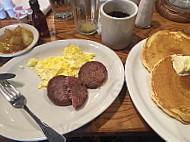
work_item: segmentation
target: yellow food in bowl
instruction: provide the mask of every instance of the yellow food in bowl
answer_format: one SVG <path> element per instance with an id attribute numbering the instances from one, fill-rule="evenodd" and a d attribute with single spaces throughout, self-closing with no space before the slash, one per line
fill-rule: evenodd
<path id="1" fill-rule="evenodd" d="M 40 77 L 42 81 L 41 85 L 38 86 L 38 88 L 42 88 L 42 87 L 46 88 L 49 81 L 49 80 L 55 76 L 59 75 L 72 76 L 78 77 L 78 73 L 82 65 L 89 61 L 93 61 L 93 57 L 95 57 L 95 54 L 93 53 L 88 53 L 82 52 L 82 50 L 78 47 L 74 45 L 67 46 L 69 47 L 64 48 L 63 56 L 58 56 L 45 58 L 40 61 L 38 59 L 34 58 L 32 58 L 27 64 L 27 66 L 33 68 L 31 69 L 37 70 L 38 74 Z"/>

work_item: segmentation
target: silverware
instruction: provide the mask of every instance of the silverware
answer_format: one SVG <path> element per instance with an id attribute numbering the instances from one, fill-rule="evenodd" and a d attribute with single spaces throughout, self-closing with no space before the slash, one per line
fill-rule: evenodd
<path id="1" fill-rule="evenodd" d="M 0 73 L 0 80 L 10 79 L 15 77 L 17 75 L 10 73 Z"/>
<path id="2" fill-rule="evenodd" d="M 26 105 L 26 98 L 11 84 L 6 80 L 0 80 L 0 91 L 4 96 L 13 106 L 13 107 L 18 108 L 22 108 L 27 112 L 28 112 L 33 119 L 38 123 L 45 135 L 49 141 L 50 142 L 66 142 L 66 138 L 60 134 L 58 133 L 46 124 L 43 122 L 36 116 L 32 113 Z"/>

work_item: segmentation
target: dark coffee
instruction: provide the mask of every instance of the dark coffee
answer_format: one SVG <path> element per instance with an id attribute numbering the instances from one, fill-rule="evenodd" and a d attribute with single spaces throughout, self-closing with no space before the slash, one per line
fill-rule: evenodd
<path id="1" fill-rule="evenodd" d="M 120 11 L 112 11 L 106 14 L 108 14 L 108 15 L 113 17 L 120 18 L 124 18 L 130 16 L 128 13 Z"/>

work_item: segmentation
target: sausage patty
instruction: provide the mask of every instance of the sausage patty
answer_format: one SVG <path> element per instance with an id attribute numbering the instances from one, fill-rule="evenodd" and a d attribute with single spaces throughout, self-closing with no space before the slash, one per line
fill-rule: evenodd
<path id="1" fill-rule="evenodd" d="M 47 90 L 47 94 L 50 100 L 55 104 L 60 106 L 64 106 L 71 105 L 71 101 L 68 94 L 68 85 L 65 78 L 66 78 L 66 76 L 60 75 L 53 77 L 48 83 Z"/>
<path id="2" fill-rule="evenodd" d="M 105 66 L 101 63 L 97 61 L 91 61 L 86 63 L 81 67 L 79 71 L 79 76 L 78 74 L 80 81 L 81 79 L 82 84 L 84 84 L 87 88 L 91 88 L 92 89 L 97 88 L 102 85 L 102 84 L 105 80 L 107 75 L 107 71 Z"/>
<path id="3" fill-rule="evenodd" d="M 68 88 L 68 94 L 72 102 L 73 107 L 76 108 L 80 107 L 84 104 L 87 99 L 87 89 L 84 85 L 83 86 L 81 82 L 78 78 L 69 76 L 68 78 L 67 76 Z"/>
<path id="4" fill-rule="evenodd" d="M 83 85 L 82 84 L 79 79 L 75 77 L 59 75 L 54 77 L 49 81 L 47 89 L 47 93 L 49 98 L 54 104 L 62 106 L 70 105 L 72 104 L 74 108 L 77 108 L 83 105 L 85 102 L 87 98 L 87 88 Z"/>

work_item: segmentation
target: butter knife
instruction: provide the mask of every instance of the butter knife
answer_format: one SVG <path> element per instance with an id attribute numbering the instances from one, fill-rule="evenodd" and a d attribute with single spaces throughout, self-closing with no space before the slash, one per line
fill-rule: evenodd
<path id="1" fill-rule="evenodd" d="M 0 73 L 0 80 L 4 80 L 13 78 L 17 75 L 10 73 Z"/>

